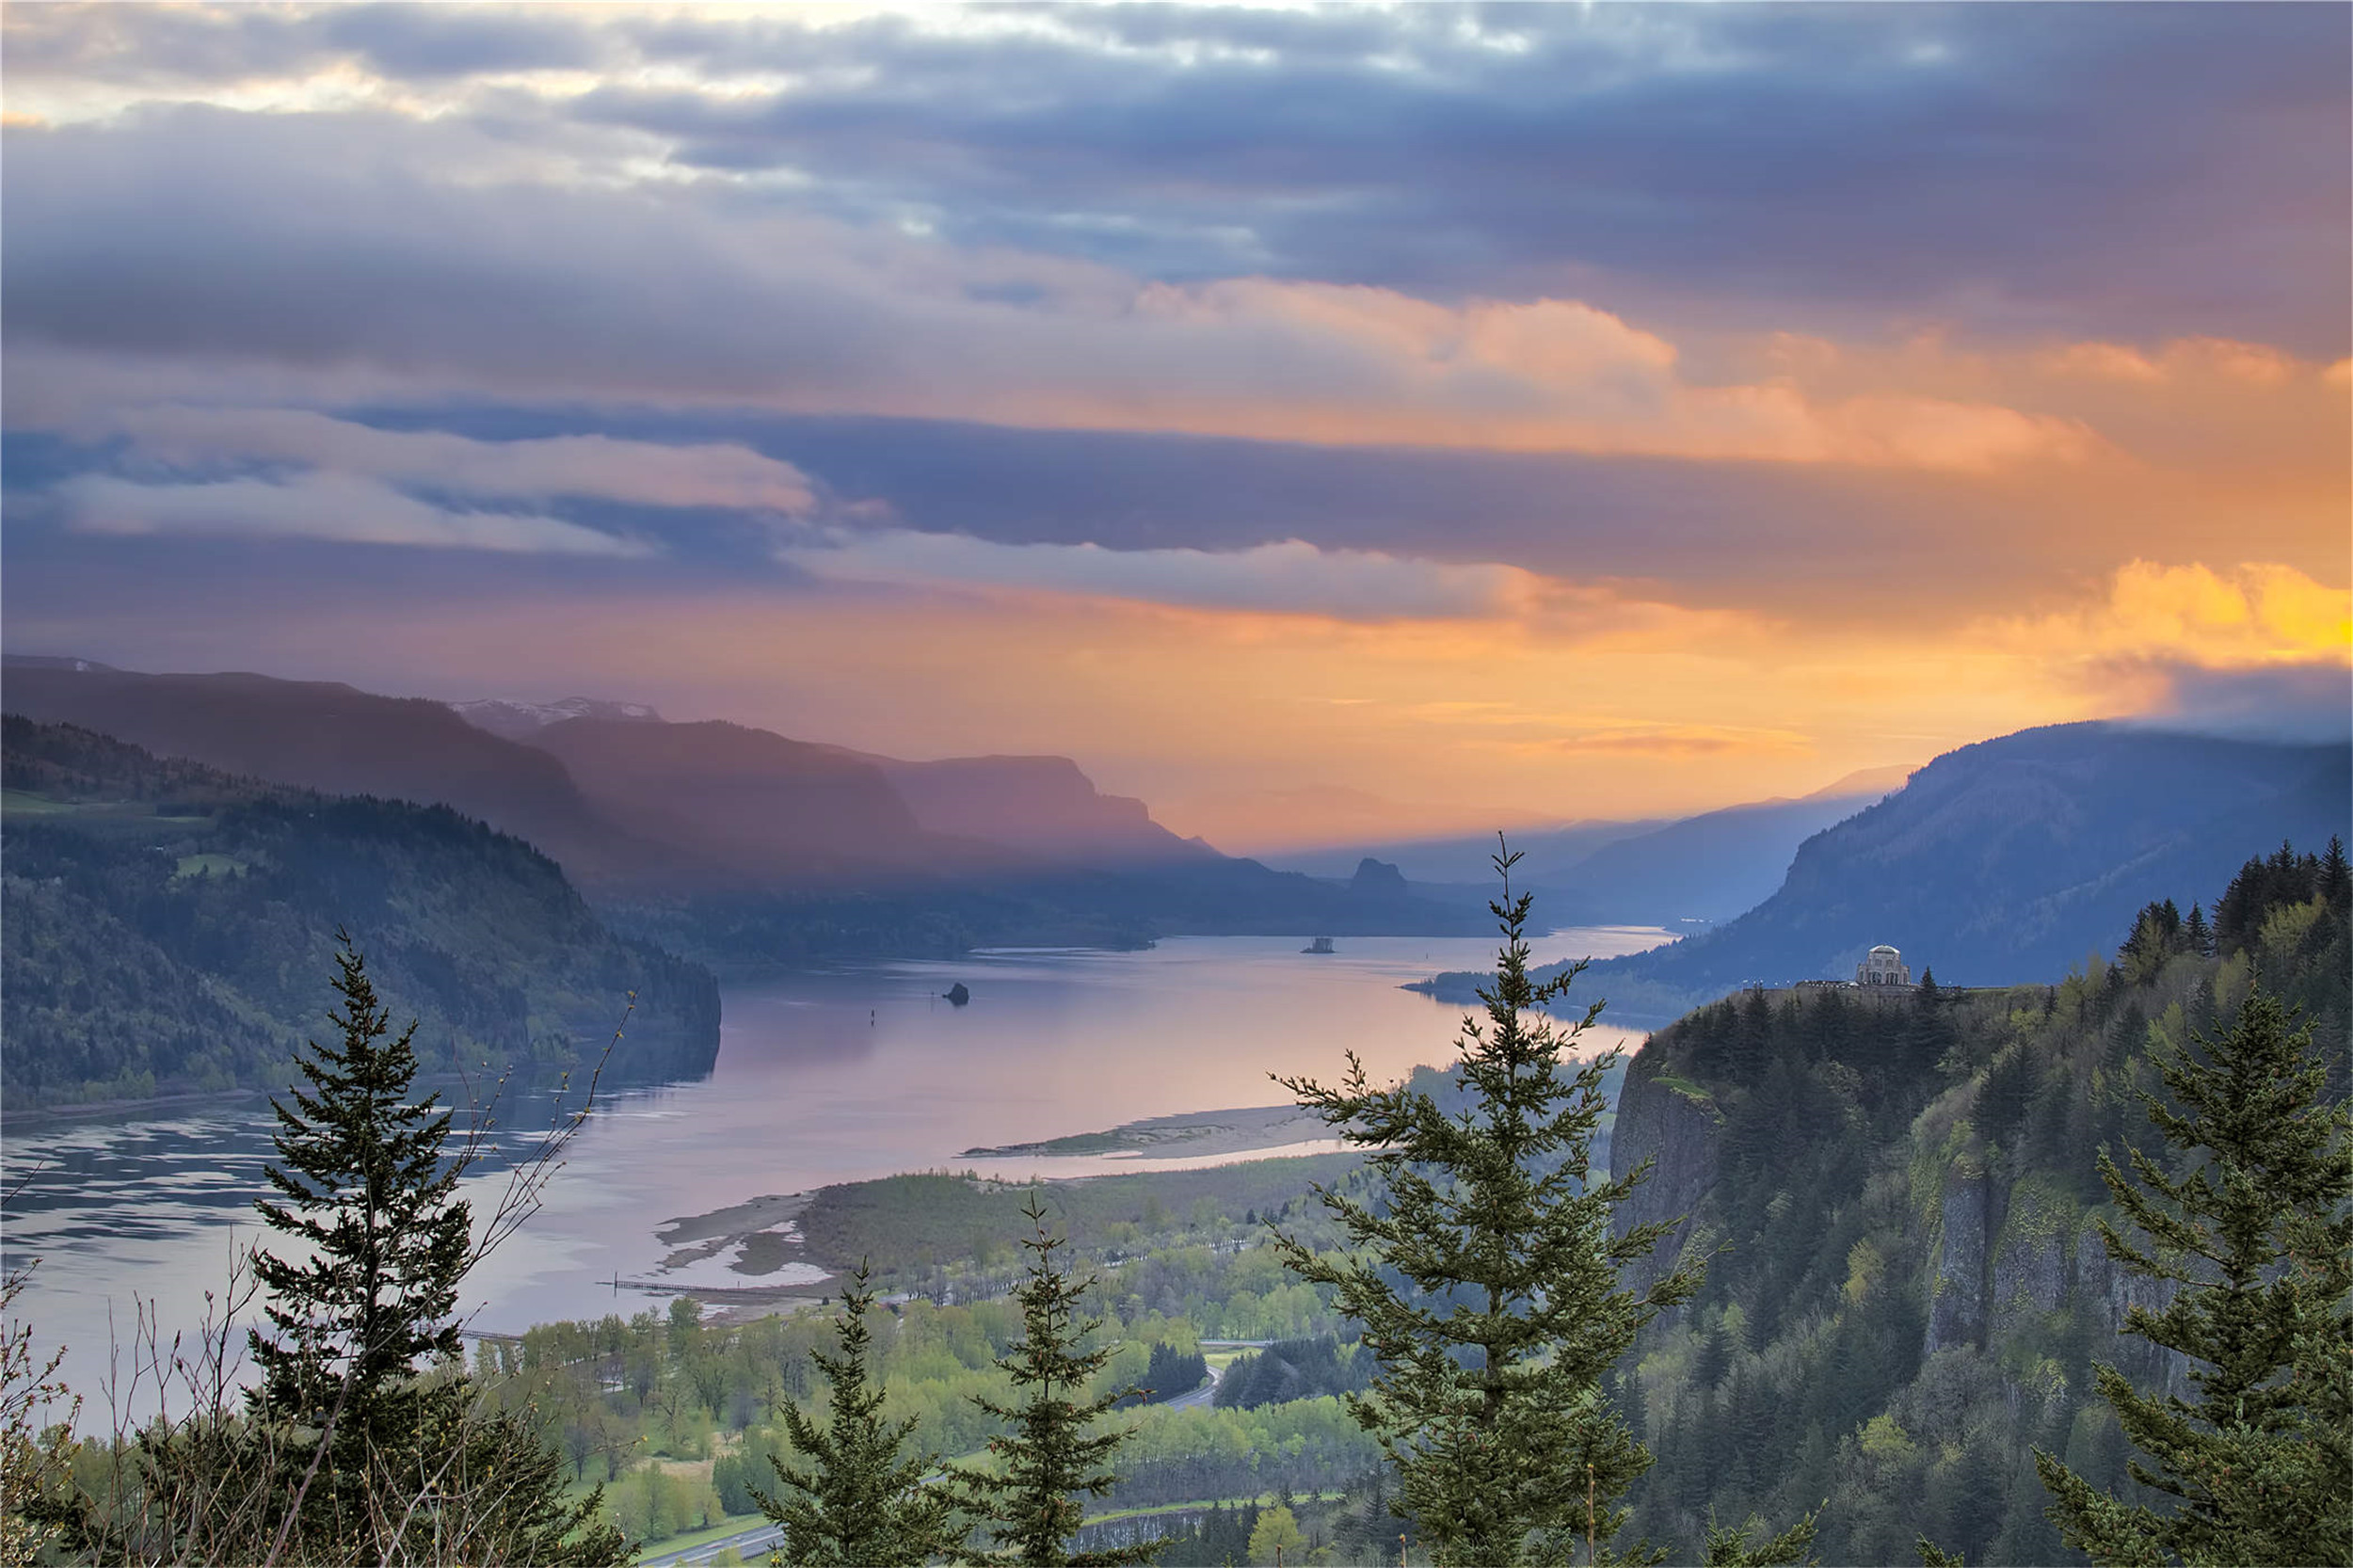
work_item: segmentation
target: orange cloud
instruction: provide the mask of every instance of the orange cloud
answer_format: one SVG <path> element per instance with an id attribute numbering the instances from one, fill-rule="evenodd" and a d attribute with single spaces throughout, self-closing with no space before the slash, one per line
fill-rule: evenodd
<path id="1" fill-rule="evenodd" d="M 1155 373 L 1086 389 L 1048 378 L 1024 389 L 1018 372 L 992 388 L 990 419 L 1092 428 L 1143 428 L 1344 445 L 1411 444 L 1530 452 L 1561 451 L 1734 460 L 1954 470 L 2083 459 L 2099 442 L 2075 421 L 1889 387 L 1822 402 L 1786 379 L 1708 385 L 1685 376 L 1674 344 L 1584 302 L 1551 297 L 1523 303 L 1477 298 L 1453 307 L 1380 288 L 1246 278 L 1189 286 L 1146 284 L 1096 329 L 1163 341 Z M 1252 367 L 1247 377 L 1201 373 L 1237 359 Z"/>
<path id="2" fill-rule="evenodd" d="M 2137 559 L 2117 570 L 2104 600 L 2045 616 L 1996 622 L 1994 638 L 2059 660 L 2162 659 L 2219 669 L 2331 661 L 2353 664 L 2353 593 L 2323 584 L 2294 567 L 2254 562 L 2218 571 L 2199 562 L 2171 567 Z"/>

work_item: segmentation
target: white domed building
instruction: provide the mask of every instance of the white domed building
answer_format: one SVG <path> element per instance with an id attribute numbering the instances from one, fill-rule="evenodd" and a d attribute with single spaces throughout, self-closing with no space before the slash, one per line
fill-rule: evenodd
<path id="1" fill-rule="evenodd" d="M 1913 983 L 1911 968 L 1903 962 L 1899 949 L 1882 944 L 1872 948 L 1856 971 L 1855 984 L 1864 986 L 1911 986 Z"/>

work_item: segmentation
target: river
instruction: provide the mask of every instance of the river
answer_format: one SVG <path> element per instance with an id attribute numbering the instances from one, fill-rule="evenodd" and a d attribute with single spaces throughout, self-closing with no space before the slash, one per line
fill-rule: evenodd
<path id="1" fill-rule="evenodd" d="M 1461 1008 L 1398 988 L 1437 971 L 1491 966 L 1494 942 L 1468 938 L 1345 938 L 1334 955 L 1302 954 L 1296 938 L 1182 937 L 1144 952 L 991 952 L 946 963 L 894 963 L 728 989 L 718 1060 L 707 1079 L 607 1095 L 572 1143 L 541 1212 L 468 1278 L 462 1305 L 477 1328 L 512 1333 L 536 1321 L 637 1310 L 655 1300 L 627 1288 L 663 1256 L 653 1233 L 665 1220 L 830 1183 L 942 1167 L 1049 1176 L 1154 1166 L 1102 1157 L 974 1160 L 959 1151 L 1097 1130 L 1142 1117 L 1281 1102 L 1272 1071 L 1335 1078 L 1353 1048 L 1377 1078 L 1451 1059 Z M 168 1329 L 194 1329 L 238 1250 L 262 1235 L 250 1204 L 264 1191 L 272 1116 L 258 1097 L 193 1110 L 0 1123 L 0 1174 L 11 1193 L 0 1252 L 8 1268 L 41 1259 L 17 1308 L 42 1345 L 68 1344 L 67 1380 L 101 1405 L 109 1343 L 126 1344 L 142 1310 Z M 1603 927 L 1557 931 L 1537 943 L 1537 960 L 1635 952 L 1665 938 L 1652 928 Z M 501 1109 L 513 1141 L 548 1123 L 551 1102 L 538 1094 Z M 493 1171 L 468 1181 L 479 1211 L 504 1176 Z M 1628 1043 L 1639 1035 L 1597 1030 L 1595 1044 Z M 960 981 L 970 1003 L 954 1007 L 941 995 Z"/>

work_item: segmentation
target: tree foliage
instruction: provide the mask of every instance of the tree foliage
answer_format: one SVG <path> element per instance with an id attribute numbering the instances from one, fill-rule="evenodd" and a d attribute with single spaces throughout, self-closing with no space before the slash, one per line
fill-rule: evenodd
<path id="1" fill-rule="evenodd" d="M 2036 1458 L 2064 1539 L 2101 1562 L 2342 1562 L 2353 1559 L 2353 1464 L 2346 1461 L 2347 1392 L 2353 1382 L 2353 1136 L 2345 1110 L 2323 1100 L 2326 1070 L 2289 1012 L 2260 989 L 2248 998 L 2233 1027 L 2190 1049 L 2161 1052 L 2156 1063 L 2172 1101 L 2144 1094 L 2149 1119 L 2179 1160 L 2170 1166 L 2140 1149 L 2129 1151 L 2130 1177 L 2104 1152 L 2099 1173 L 2138 1240 L 2100 1222 L 2107 1253 L 2129 1272 L 2173 1288 L 2163 1307 L 2133 1306 L 2127 1330 L 2191 1360 L 2194 1399 L 2141 1391 L 2112 1366 L 2099 1367 L 2096 1381 L 2123 1432 L 2152 1463 L 2132 1462 L 2132 1477 L 2173 1500 L 2168 1512 L 2105 1496 L 2047 1452 Z"/>
<path id="2" fill-rule="evenodd" d="M 13 1317 L 13 1304 L 27 1284 L 37 1259 L 0 1277 L 0 1564 L 9 1568 L 33 1562 L 57 1530 L 57 1522 L 35 1503 L 54 1490 L 69 1460 L 69 1431 L 80 1405 L 56 1375 L 66 1354 L 62 1348 L 44 1357 L 35 1350 L 31 1326 Z"/>
<path id="3" fill-rule="evenodd" d="M 965 1468 L 957 1476 L 974 1508 L 992 1527 L 1001 1560 L 1032 1568 L 1104 1568 L 1153 1560 L 1157 1543 L 1075 1553 L 1070 1544 L 1084 1518 L 1080 1495 L 1101 1496 L 1117 1482 L 1107 1463 L 1128 1433 L 1119 1429 L 1095 1430 L 1096 1422 L 1140 1390 L 1128 1386 L 1096 1395 L 1090 1387 L 1112 1353 L 1108 1347 L 1086 1345 L 1100 1324 L 1080 1315 L 1080 1302 L 1096 1283 L 1063 1270 L 1054 1255 L 1067 1243 L 1049 1227 L 1045 1210 L 1033 1195 L 1022 1210 L 1033 1232 L 1020 1243 L 1032 1256 L 1025 1280 L 1016 1293 L 1024 1329 L 1019 1342 L 996 1363 L 1022 1397 L 1017 1404 L 976 1395 L 973 1403 L 1007 1425 L 1004 1434 L 990 1441 L 997 1469 Z"/>
<path id="4" fill-rule="evenodd" d="M 600 1493 L 568 1499 L 558 1459 L 526 1412 L 497 1409 L 464 1372 L 454 1304 L 466 1269 L 528 1212 L 575 1120 L 561 1120 L 536 1157 L 519 1165 L 477 1243 L 469 1205 L 456 1193 L 466 1157 L 444 1154 L 452 1119 L 432 1096 L 414 1100 L 413 1026 L 395 1037 L 360 953 L 339 935 L 337 1043 L 312 1046 L 297 1064 L 310 1088 L 279 1104 L 278 1159 L 264 1172 L 280 1197 L 256 1202 L 269 1226 L 299 1243 L 294 1259 L 257 1250 L 234 1276 L 191 1352 L 150 1340 L 130 1353 L 165 1384 L 171 1413 L 88 1455 L 92 1473 L 49 1511 L 73 1549 L 105 1562 L 612 1564 L 629 1557 L 620 1532 L 599 1522 Z M 232 1325 L 259 1291 L 267 1327 L 247 1331 L 261 1385 L 239 1398 Z"/>
<path id="5" fill-rule="evenodd" d="M 886 1420 L 884 1389 L 869 1378 L 872 1334 L 866 1320 L 875 1302 L 867 1269 L 861 1264 L 842 1292 L 836 1326 L 837 1352 L 815 1353 L 813 1360 L 829 1385 L 829 1419 L 823 1428 L 790 1402 L 782 1407 L 787 1441 L 808 1470 L 772 1454 L 770 1464 L 789 1491 L 781 1496 L 754 1494 L 760 1509 L 783 1528 L 783 1559 L 809 1568 L 866 1568 L 870 1565 L 920 1563 L 958 1550 L 968 1532 L 952 1494 L 925 1483 L 939 1456 L 905 1451 L 915 1419 Z"/>
<path id="6" fill-rule="evenodd" d="M 1247 1543 L 1248 1560 L 1253 1564 L 1275 1564 L 1281 1561 L 1282 1554 L 1289 1553 L 1294 1563 L 1302 1561 L 1302 1553 L 1307 1543 L 1291 1508 L 1278 1505 L 1260 1512 L 1252 1528 Z"/>
<path id="7" fill-rule="evenodd" d="M 1815 1514 L 1808 1513 L 1780 1535 L 1759 1535 L 1769 1528 L 1753 1514 L 1737 1527 L 1719 1525 L 1711 1516 L 1705 1534 L 1701 1560 L 1705 1568 L 1785 1568 L 1819 1561 L 1810 1554 L 1817 1529 Z"/>
<path id="8" fill-rule="evenodd" d="M 1197 1349 L 1188 1351 L 1164 1343 L 1156 1343 L 1151 1346 L 1141 1385 L 1148 1401 L 1164 1402 L 1193 1392 L 1209 1378 L 1207 1360 Z"/>
<path id="9" fill-rule="evenodd" d="M 0 991 L 0 1083 L 12 1106 L 246 1087 L 282 1090 L 314 1012 L 314 977 L 330 965 L 338 922 L 367 934 L 373 979 L 423 1021 L 413 1045 L 427 1074 L 510 1067 L 584 1070 L 597 1059 L 617 993 L 636 993 L 636 1022 L 611 1064 L 634 1080 L 708 1072 L 717 1047 L 719 993 L 709 971 L 613 932 L 544 854 L 445 807 L 327 795 L 244 779 L 152 755 L 88 730 L 0 718 L 0 771 L 12 793 L 0 831 L 8 918 L 0 927 L 8 985 Z"/>
<path id="10" fill-rule="evenodd" d="M 1398 1465 L 1401 1500 L 1440 1561 L 1504 1563 L 1565 1552 L 1568 1540 L 1610 1541 L 1624 1516 L 1615 1500 L 1650 1461 L 1604 1394 L 1603 1380 L 1652 1316 L 1692 1294 L 1696 1274 L 1673 1270 L 1640 1293 L 1620 1288 L 1619 1269 L 1650 1254 L 1673 1223 L 1641 1224 L 1613 1235 L 1612 1215 L 1648 1171 L 1619 1180 L 1596 1178 L 1591 1151 L 1612 1052 L 1569 1068 L 1563 1054 L 1601 1012 L 1597 1001 L 1563 1033 L 1539 1009 L 1564 997 L 1580 966 L 1538 985 L 1528 977 L 1529 894 L 1511 894 L 1509 848 L 1495 858 L 1504 900 L 1491 906 L 1504 935 L 1494 982 L 1481 990 L 1487 1024 L 1465 1020 L 1461 1044 L 1465 1109 L 1453 1116 L 1411 1084 L 1373 1087 L 1354 1053 L 1337 1088 L 1301 1077 L 1277 1080 L 1348 1141 L 1369 1149 L 1381 1190 L 1377 1202 L 1318 1190 L 1352 1244 L 1345 1254 L 1319 1254 L 1289 1236 L 1277 1240 L 1290 1266 L 1359 1322 L 1379 1368 L 1351 1408 Z"/>
<path id="11" fill-rule="evenodd" d="M 417 1067 L 413 1023 L 397 1036 L 348 935 L 339 932 L 335 987 L 342 1010 L 328 1015 L 342 1038 L 324 1047 L 313 1041 L 296 1064 L 308 1086 L 274 1101 L 277 1159 L 264 1171 L 279 1198 L 255 1201 L 267 1226 L 298 1243 L 293 1257 L 258 1251 L 253 1267 L 265 1292 L 268 1331 L 251 1330 L 250 1350 L 264 1375 L 256 1404 L 272 1416 L 323 1429 L 332 1424 L 354 1453 L 414 1425 L 418 1373 L 435 1358 L 458 1356 L 463 1349 L 453 1309 L 471 1250 L 471 1209 L 456 1192 L 459 1167 L 441 1154 L 453 1119 L 435 1096 L 409 1098 Z"/>

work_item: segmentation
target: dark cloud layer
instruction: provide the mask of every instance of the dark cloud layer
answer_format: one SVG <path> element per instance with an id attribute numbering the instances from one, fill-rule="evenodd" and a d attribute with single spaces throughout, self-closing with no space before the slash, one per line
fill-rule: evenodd
<path id="1" fill-rule="evenodd" d="M 1500 562 L 1573 580 L 1648 578 L 1671 562 L 1680 596 L 1698 600 L 1750 600 L 1768 577 L 1784 603 L 1806 597 L 1785 581 L 1795 570 L 1833 598 L 1890 568 L 1951 587 L 1977 568 L 2011 569 L 1987 558 L 1967 528 L 1888 535 L 1880 522 L 1899 499 L 1866 482 L 1764 465 L 1695 465 L 1640 459 L 1341 449 L 1183 436 L 1026 430 L 933 421 L 579 410 L 512 406 L 356 408 L 348 416 L 389 430 L 454 431 L 486 442 L 523 442 L 594 432 L 680 446 L 723 440 L 792 463 L 823 484 L 830 519 L 968 536 L 1001 544 L 1100 545 L 1108 549 L 1239 551 L 1287 540 L 1435 561 Z M 544 511 L 621 537 L 656 542 L 664 572 L 771 575 L 768 532 L 724 508 L 647 507 L 576 496 L 551 498 Z M 58 499 L 76 476 L 98 472 L 168 480 L 117 441 L 88 445 L 20 432 L 6 446 L 11 558 L 69 521 Z M 44 545 L 40 571 L 80 548 L 62 538 Z M 615 568 L 634 578 L 652 568 L 634 560 Z M 87 547 L 123 561 L 118 544 Z M 1867 559 L 1853 541 L 1875 539 Z"/>
<path id="2" fill-rule="evenodd" d="M 792 418 L 729 407 L 948 412 L 1020 423 L 1078 424 L 1128 389 L 1184 385 L 1281 404 L 1344 398 L 1387 369 L 1377 311 L 1315 339 L 1320 296 L 1290 296 L 1228 329 L 1222 296 L 1187 296 L 1188 335 L 1159 331 L 1139 282 L 1252 275 L 1397 287 L 1391 315 L 1460 295 L 1576 296 L 1633 314 L 1588 379 L 1634 406 L 1689 389 L 1608 357 L 1645 331 L 1659 349 L 1834 320 L 1879 343 L 1920 322 L 2045 342 L 2225 333 L 2330 360 L 2347 347 L 2349 9 L 2320 6 L 1417 8 L 1305 12 L 1057 6 L 807 23 L 781 15 L 397 7 L 10 12 L 10 84 L 112 84 L 153 105 L 9 136 L 5 248 L 10 428 L 56 424 L 84 374 L 103 382 L 83 400 L 184 397 L 349 409 L 429 429 L 743 440 L 898 525 L 1013 543 L 1234 550 L 1289 540 L 1579 577 L 1667 578 L 1703 602 L 1833 598 L 1863 574 L 1932 584 L 1950 602 L 1977 585 L 2108 569 L 2118 529 L 2010 554 L 2015 496 L 1963 474 L 1928 488 L 1862 469 L 1639 456 L 1536 456 L 957 424 L 939 418 Z M 547 515 L 660 547 L 670 568 L 754 557 L 767 536 L 744 521 L 572 496 Z M 207 93 L 345 63 L 441 100 L 442 112 L 232 112 Z M 10 472 L 10 518 L 38 528 L 55 479 Z M 514 73 L 605 72 L 615 86 L 519 90 Z M 2283 555 L 2256 508 L 2231 548 Z M 87 471 L 121 476 L 104 444 L 72 448 Z M 1116 429 L 1229 428 L 1119 414 Z"/>
<path id="3" fill-rule="evenodd" d="M 791 18 L 392 8 L 125 14 L 11 36 L 10 72 L 221 79 L 346 58 L 399 82 L 444 84 L 474 74 L 634 65 L 752 81 L 722 96 L 680 87 L 610 86 L 550 104 L 577 124 L 651 134 L 677 166 L 730 173 L 790 170 L 794 206 L 865 221 L 912 217 L 952 240 L 1092 258 L 1163 279 L 1263 272 L 1437 293 L 1574 293 L 1619 309 L 1771 305 L 1785 324 L 1892 317 L 2127 339 L 2196 331 L 2272 343 L 2324 360 L 2346 353 L 2353 159 L 2345 131 L 2353 11 L 2340 6 L 1424 8 L 1286 14 L 1149 7 L 976 12 L 959 28 L 916 15 L 808 25 Z"/>
<path id="4" fill-rule="evenodd" d="M 616 89 L 589 96 L 581 113 L 676 137 L 680 158 L 729 168 L 789 165 L 936 212 L 967 237 L 1084 245 L 1130 265 L 1145 251 L 1112 221 L 1233 236 L 1222 257 L 1172 244 L 1169 267 L 1241 267 L 1401 286 L 1523 294 L 1598 272 L 1621 298 L 1669 289 L 2023 323 L 2122 335 L 2193 328 L 2343 353 L 2347 215 L 2345 60 L 2353 34 L 2343 8 L 2121 7 L 1506 10 L 1484 18 L 1517 52 L 1462 38 L 1446 9 L 1336 24 L 1332 39 L 1300 20 L 1102 16 L 1088 24 L 1131 43 L 1272 47 L 1279 54 L 1120 63 L 1029 40 L 952 49 L 891 22 L 776 48 L 778 62 L 817 71 L 817 81 L 748 103 Z M 885 92 L 824 77 L 853 62 L 884 65 Z"/>

